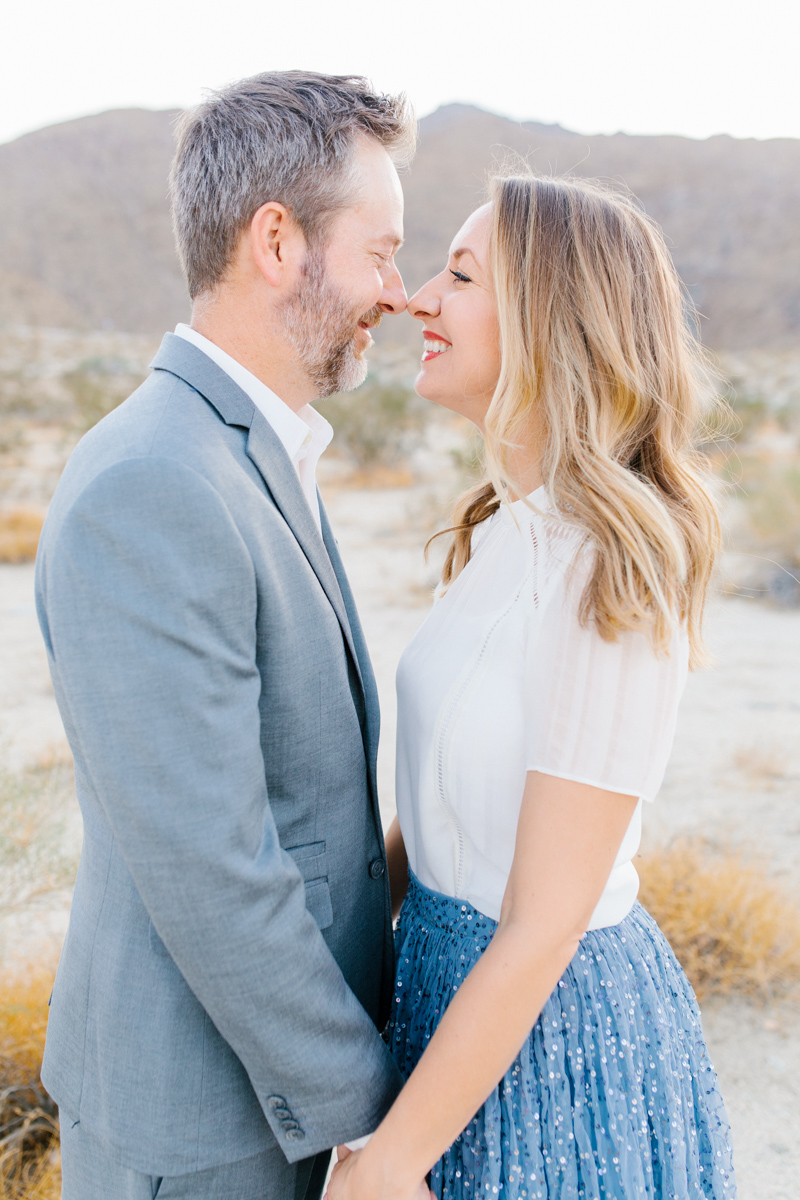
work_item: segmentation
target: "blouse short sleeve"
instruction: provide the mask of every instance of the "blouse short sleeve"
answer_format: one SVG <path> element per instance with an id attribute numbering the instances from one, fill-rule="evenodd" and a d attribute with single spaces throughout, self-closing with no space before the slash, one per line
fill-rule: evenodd
<path id="1" fill-rule="evenodd" d="M 627 631 L 615 643 L 604 642 L 591 622 L 584 628 L 578 618 L 579 601 L 592 563 L 591 551 L 580 550 L 573 569 L 560 572 L 554 586 L 541 588 L 541 610 L 530 624 L 526 654 L 527 730 L 527 769 L 533 770 L 652 801 L 660 788 L 673 742 L 679 702 L 688 672 L 688 642 L 685 627 L 677 625 L 673 633 L 669 655 L 657 655 L 645 633 Z"/>

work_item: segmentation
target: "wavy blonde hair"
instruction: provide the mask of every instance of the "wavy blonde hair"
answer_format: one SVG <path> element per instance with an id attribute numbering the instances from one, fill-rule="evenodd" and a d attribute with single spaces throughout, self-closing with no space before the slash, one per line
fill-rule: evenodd
<path id="1" fill-rule="evenodd" d="M 690 325 L 687 303 L 660 230 L 627 195 L 584 180 L 517 175 L 492 180 L 490 253 L 501 335 L 501 373 L 485 422 L 487 477 L 458 501 L 442 580 L 449 585 L 470 559 L 472 530 L 495 511 L 509 492 L 521 495 L 509 463 L 539 429 L 542 475 L 558 517 L 580 528 L 597 552 L 580 604 L 580 621 L 593 622 L 603 640 L 615 641 L 623 630 L 647 630 L 657 652 L 667 652 L 676 620 L 687 622 L 692 666 L 704 661 L 701 627 L 705 596 L 720 538 L 717 510 L 709 490 L 706 458 L 697 450 L 703 356 Z"/>

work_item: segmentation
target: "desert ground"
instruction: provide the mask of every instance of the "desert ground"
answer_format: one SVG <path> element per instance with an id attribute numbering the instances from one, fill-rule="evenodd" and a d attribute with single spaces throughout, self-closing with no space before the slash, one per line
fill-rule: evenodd
<path id="1" fill-rule="evenodd" d="M 681 712 L 675 746 L 663 790 L 645 816 L 644 851 L 654 851 L 682 836 L 701 837 L 717 849 L 738 849 L 799 900 L 800 886 L 800 607 L 775 607 L 730 584 L 730 575 L 741 575 L 741 553 L 726 560 L 708 613 L 707 635 L 714 665 L 690 676 Z M 321 486 L 358 601 L 379 684 L 384 719 L 379 765 L 382 814 L 387 824 L 393 815 L 394 675 L 401 651 L 425 617 L 437 575 L 436 560 L 426 564 L 421 550 L 427 537 L 444 522 L 450 498 L 464 481 L 463 430 L 446 421 L 429 425 L 413 454 L 398 465 L 359 472 L 329 452 L 321 465 Z M 760 1003 L 741 998 L 715 998 L 703 1004 L 703 1021 L 732 1122 L 740 1200 L 797 1200 L 800 1195 L 800 1000 L 791 996 Z M 65 760 L 65 745 L 35 614 L 32 564 L 0 564 L 0 747 L 3 769 L 16 773 L 33 764 Z M 4 501 L 45 506 L 74 433 L 44 420 L 26 427 L 13 478 L 7 474 Z M 0 960 L 8 972 L 28 962 L 54 960 L 68 917 L 68 894 L 62 891 L 37 909 L 9 915 L 0 922 Z M 62 838 L 77 852 L 81 822 L 72 791 L 55 793 Z"/>
<path id="2" fill-rule="evenodd" d="M 797 682 L 800 677 L 800 612 L 772 610 L 750 600 L 721 598 L 712 605 L 707 626 L 716 666 L 689 679 L 666 785 L 646 819 L 645 847 L 657 846 L 682 833 L 699 834 L 719 843 L 740 846 L 767 863 L 772 872 L 800 892 L 800 705 Z M 713 1000 L 703 1007 L 704 1024 L 732 1122 L 741 1200 L 798 1200 L 800 1186 L 800 1006 L 790 1000 L 763 1006 L 740 1000 Z M 426 615 L 431 579 L 421 554 L 420 513 L 427 501 L 423 490 L 412 488 L 370 490 L 328 486 L 327 502 L 358 599 L 379 683 L 383 715 L 380 774 L 383 819 L 393 816 L 394 671 L 403 648 Z M 33 604 L 33 566 L 0 566 L 0 722 L 10 765 L 21 766 L 51 752 L 63 739 Z M 67 918 L 62 906 L 7 925 L 5 950 L 15 958 L 51 954 Z M 79 819 L 76 805 L 68 816 L 73 830 Z"/>

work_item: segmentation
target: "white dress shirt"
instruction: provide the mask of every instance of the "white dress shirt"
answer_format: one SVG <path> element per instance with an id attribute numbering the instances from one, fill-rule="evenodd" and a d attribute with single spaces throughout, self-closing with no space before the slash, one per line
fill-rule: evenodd
<path id="1" fill-rule="evenodd" d="M 578 618 L 579 600 L 594 560 L 577 531 L 518 502 L 495 513 L 473 534 L 473 557 L 447 591 L 443 593 L 403 655 L 398 670 L 397 809 L 411 868 L 425 886 L 468 902 L 491 918 L 498 919 L 515 849 L 516 831 L 527 771 L 536 771 L 640 798 L 589 929 L 613 926 L 627 916 L 637 896 L 638 878 L 633 862 L 641 836 L 642 801 L 652 801 L 660 787 L 673 741 L 678 705 L 689 667 L 686 627 L 675 628 L 669 656 L 656 656 L 645 633 L 624 632 L 615 643 L 604 642 L 591 624 L 583 628 Z M 529 497 L 541 511 L 549 506 L 543 487 Z"/>
<path id="2" fill-rule="evenodd" d="M 185 324 L 179 322 L 174 333 L 196 346 L 217 364 L 246 393 L 266 419 L 282 443 L 298 475 L 301 486 L 318 529 L 322 531 L 316 483 L 316 468 L 320 457 L 333 437 L 332 426 L 312 406 L 306 405 L 296 413 L 252 373 L 214 343 Z"/>

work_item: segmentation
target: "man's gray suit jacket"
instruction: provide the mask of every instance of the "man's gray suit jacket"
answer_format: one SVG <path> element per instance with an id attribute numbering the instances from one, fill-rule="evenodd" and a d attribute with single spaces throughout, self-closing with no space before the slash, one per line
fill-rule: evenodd
<path id="1" fill-rule="evenodd" d="M 53 993 L 42 1080 L 68 1120 L 79 1120 L 134 1169 L 155 1175 L 180 1174 L 250 1156 L 277 1142 L 291 1163 L 374 1129 L 402 1083 L 377 1029 L 387 1018 L 393 982 L 390 902 L 375 782 L 378 723 L 377 691 L 351 593 L 323 511 L 323 542 L 280 439 L 244 392 L 197 347 L 167 334 L 146 383 L 81 441 L 68 463 L 45 522 L 37 566 L 37 604 L 55 691 L 73 755 L 85 833 L 70 922 Z"/>

